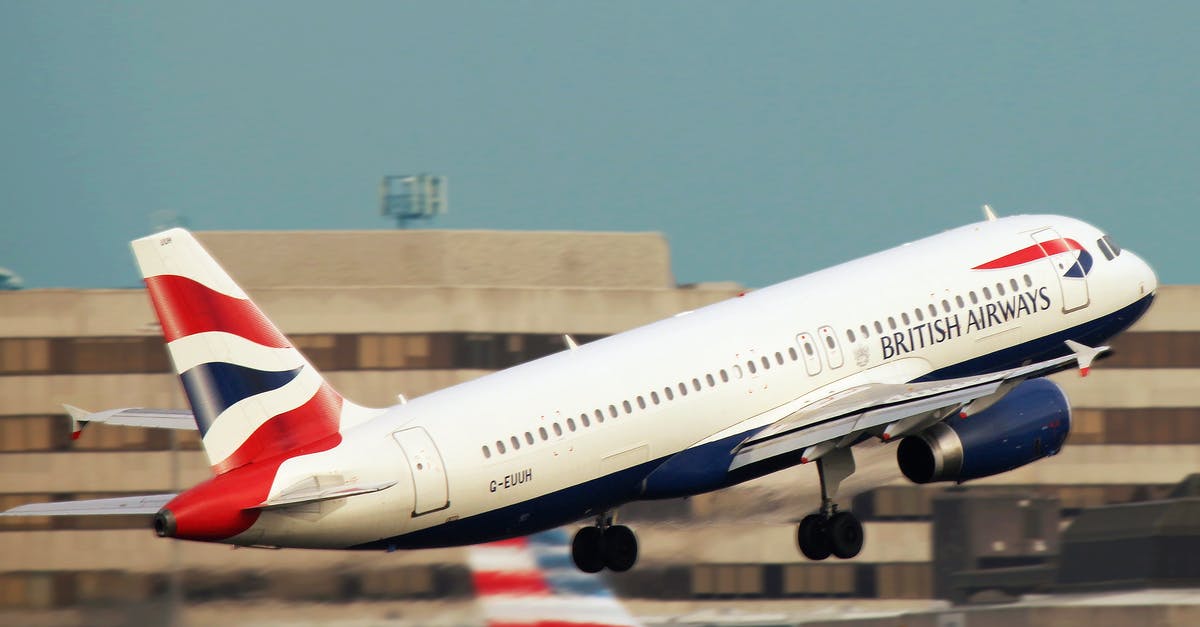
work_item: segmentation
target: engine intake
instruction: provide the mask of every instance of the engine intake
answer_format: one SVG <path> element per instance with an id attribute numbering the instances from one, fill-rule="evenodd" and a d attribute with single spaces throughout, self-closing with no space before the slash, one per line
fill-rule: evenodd
<path id="1" fill-rule="evenodd" d="M 1057 453 L 1065 442 L 1070 426 L 1070 408 L 1068 398 L 1057 385 L 1046 379 L 1033 379 L 1021 383 L 1001 399 L 981 412 L 963 419 L 954 416 L 916 435 L 904 438 L 898 445 L 897 460 L 903 474 L 914 483 L 921 484 L 942 481 L 960 482 L 995 475 Z"/>

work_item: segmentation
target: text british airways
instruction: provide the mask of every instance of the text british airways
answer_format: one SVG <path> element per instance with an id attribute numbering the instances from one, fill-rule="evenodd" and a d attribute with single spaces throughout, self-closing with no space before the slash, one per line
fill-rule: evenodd
<path id="1" fill-rule="evenodd" d="M 1006 300 L 984 303 L 968 311 L 965 325 L 959 313 L 919 324 L 891 334 L 880 336 L 882 359 L 887 359 L 976 332 L 988 329 L 994 326 L 1048 309 L 1051 303 L 1047 287 L 1041 287 L 1035 290 L 1014 294 Z"/>

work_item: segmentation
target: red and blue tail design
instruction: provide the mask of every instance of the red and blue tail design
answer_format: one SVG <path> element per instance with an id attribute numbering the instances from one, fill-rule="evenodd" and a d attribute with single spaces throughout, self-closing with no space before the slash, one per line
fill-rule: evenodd
<path id="1" fill-rule="evenodd" d="M 565 531 L 559 529 L 519 538 L 470 547 L 469 561 L 476 590 L 488 627 L 633 627 L 642 624 L 635 620 L 605 586 L 601 578 L 578 571 L 573 565 L 569 552 L 569 539 Z"/>
<path id="2" fill-rule="evenodd" d="M 330 448 L 339 442 L 344 413 L 353 406 L 343 399 L 275 326 L 189 232 L 182 229 L 173 229 L 131 242 L 173 362 L 189 400 L 211 465 L 218 474 L 325 440 Z"/>

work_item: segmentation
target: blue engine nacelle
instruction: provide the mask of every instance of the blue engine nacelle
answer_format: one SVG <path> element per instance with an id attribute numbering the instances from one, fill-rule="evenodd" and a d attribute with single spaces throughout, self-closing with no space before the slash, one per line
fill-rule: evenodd
<path id="1" fill-rule="evenodd" d="M 1066 439 L 1070 428 L 1070 407 L 1067 397 L 1057 385 L 1046 379 L 1033 379 L 1021 383 L 1001 399 L 979 413 L 966 418 L 952 417 L 914 436 L 904 438 L 898 445 L 897 460 L 903 474 L 912 481 L 919 484 L 941 481 L 962 482 L 1005 472 L 1058 452 Z"/>

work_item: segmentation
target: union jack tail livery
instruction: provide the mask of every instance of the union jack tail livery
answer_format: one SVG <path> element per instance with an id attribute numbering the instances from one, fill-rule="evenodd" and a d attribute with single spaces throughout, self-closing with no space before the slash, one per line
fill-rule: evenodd
<path id="1" fill-rule="evenodd" d="M 168 351 L 188 397 L 211 466 L 218 475 L 256 461 L 272 458 L 338 436 L 345 412 L 357 408 L 344 400 L 276 327 L 190 233 L 182 229 L 173 229 L 133 241 L 132 246 L 164 335 Z"/>

